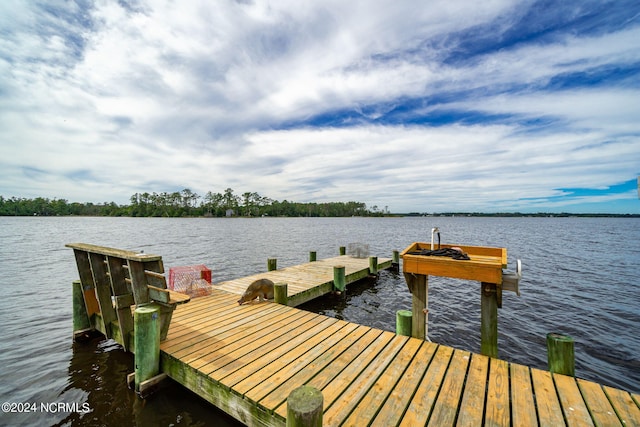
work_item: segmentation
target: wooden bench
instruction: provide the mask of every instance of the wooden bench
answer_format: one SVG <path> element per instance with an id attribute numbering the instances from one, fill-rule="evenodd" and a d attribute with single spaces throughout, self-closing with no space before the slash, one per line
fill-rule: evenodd
<path id="1" fill-rule="evenodd" d="M 71 243 L 64 246 L 73 248 L 80 279 L 82 298 L 77 298 L 83 302 L 89 328 L 97 330 L 120 343 L 128 351 L 134 351 L 132 307 L 148 304 L 156 304 L 160 306 L 161 339 L 165 341 L 175 306 L 190 301 L 190 296 L 168 290 L 161 256 L 135 252 L 81 243 Z M 79 331 L 75 325 L 77 308 L 74 308 L 74 337 L 86 331 L 86 327 Z"/>

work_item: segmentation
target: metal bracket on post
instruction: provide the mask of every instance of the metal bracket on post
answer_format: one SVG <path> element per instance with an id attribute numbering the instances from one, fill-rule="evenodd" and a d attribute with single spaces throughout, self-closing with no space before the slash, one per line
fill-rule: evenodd
<path id="1" fill-rule="evenodd" d="M 502 275 L 502 290 L 515 292 L 520 297 L 519 286 L 519 282 L 522 277 L 522 266 L 521 261 L 519 258 L 517 261 L 516 272 L 504 273 Z"/>

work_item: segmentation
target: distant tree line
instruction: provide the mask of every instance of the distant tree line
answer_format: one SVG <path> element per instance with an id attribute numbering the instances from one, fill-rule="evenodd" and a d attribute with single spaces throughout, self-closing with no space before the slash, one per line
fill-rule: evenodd
<path id="1" fill-rule="evenodd" d="M 381 216 L 387 212 L 374 206 L 369 210 L 365 203 L 352 201 L 348 202 L 306 203 L 273 200 L 253 192 L 247 192 L 237 196 L 232 188 L 227 188 L 222 194 L 209 191 L 203 198 L 189 189 L 178 192 L 147 193 L 136 193 L 130 197 L 130 205 L 119 205 L 113 202 L 97 203 L 70 203 L 64 199 L 51 199 L 39 197 L 32 199 L 0 196 L 0 216 L 120 216 L 143 217 L 214 217 L 237 216 L 253 217 L 260 216 L 324 217 L 365 216 Z"/>

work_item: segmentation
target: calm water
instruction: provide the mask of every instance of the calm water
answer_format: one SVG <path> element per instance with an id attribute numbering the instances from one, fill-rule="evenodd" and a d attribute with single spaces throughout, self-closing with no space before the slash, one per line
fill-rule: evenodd
<path id="1" fill-rule="evenodd" d="M 137 425 L 220 426 L 236 424 L 195 395 L 175 383 L 143 402 L 125 386 L 125 375 L 133 370 L 133 358 L 112 341 L 98 339 L 88 344 L 72 344 L 71 282 L 78 277 L 72 251 L 64 247 L 65 242 L 83 242 L 161 254 L 167 271 L 171 266 L 204 264 L 213 270 L 214 283 L 266 270 L 266 258 L 276 257 L 280 267 L 306 262 L 312 249 L 322 258 L 337 255 L 338 247 L 355 241 L 368 244 L 372 254 L 389 257 L 393 249 L 401 250 L 414 241 L 430 241 L 430 227 L 439 226 L 443 243 L 507 247 L 510 269 L 515 268 L 515 259 L 522 259 L 524 275 L 521 285 L 521 297 L 505 292 L 499 316 L 499 351 L 502 359 L 546 369 L 546 335 L 549 331 L 569 334 L 575 339 L 576 376 L 640 393 L 640 220 L 601 218 L 356 218 L 319 219 L 303 218 L 222 219 L 36 218 L 0 218 L 0 271 L 2 295 L 0 303 L 0 402 L 36 403 L 39 411 L 29 414 L 0 414 L 1 425 Z M 480 291 L 479 283 L 432 277 L 429 281 L 429 334 L 432 341 L 471 351 L 479 351 Z M 308 304 L 302 308 L 394 332 L 395 310 L 411 307 L 411 297 L 401 274 L 382 272 L 378 281 L 349 287 L 346 302 L 327 297 Z M 40 412 L 39 404 L 62 403 L 79 406 L 80 412 Z"/>

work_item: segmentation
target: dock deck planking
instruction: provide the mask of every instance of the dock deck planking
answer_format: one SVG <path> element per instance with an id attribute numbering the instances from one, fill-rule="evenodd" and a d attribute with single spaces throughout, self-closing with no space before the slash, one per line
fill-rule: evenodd
<path id="1" fill-rule="evenodd" d="M 630 393 L 583 380 L 555 374 L 460 350 L 268 302 L 240 306 L 234 301 L 238 296 L 215 289 L 211 295 L 176 308 L 167 340 L 161 344 L 161 366 L 165 373 L 244 423 L 250 425 L 285 425 L 287 397 L 292 390 L 302 385 L 311 385 L 321 390 L 324 398 L 324 425 L 507 425 L 640 425 L 640 408 Z"/>
<path id="2" fill-rule="evenodd" d="M 266 278 L 275 283 L 288 283 L 287 292 L 290 306 L 296 306 L 309 301 L 333 290 L 334 266 L 345 266 L 346 284 L 352 283 L 369 275 L 369 258 L 356 258 L 346 255 L 319 260 L 302 264 L 264 272 L 215 284 L 214 289 L 223 290 L 236 295 L 242 295 L 250 284 L 257 279 Z M 392 260 L 388 258 L 378 258 L 378 270 L 389 268 Z"/>

